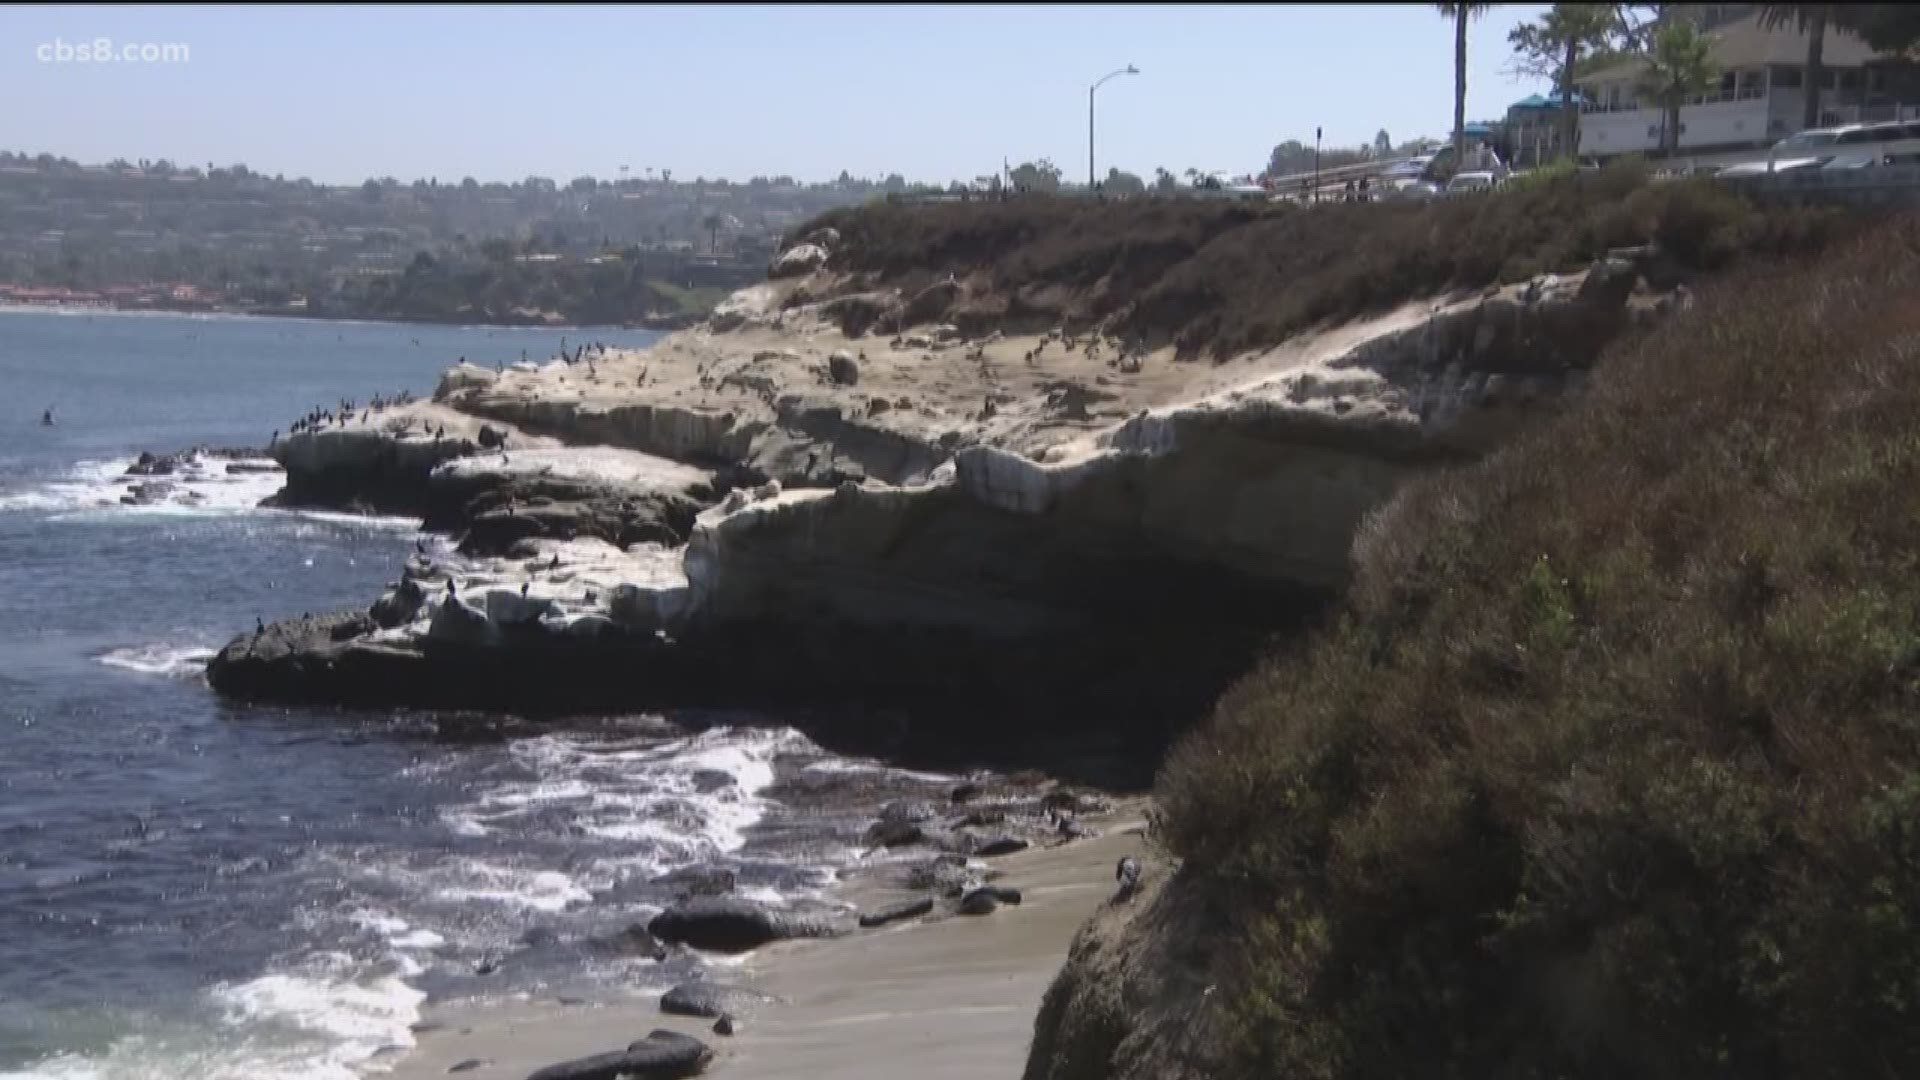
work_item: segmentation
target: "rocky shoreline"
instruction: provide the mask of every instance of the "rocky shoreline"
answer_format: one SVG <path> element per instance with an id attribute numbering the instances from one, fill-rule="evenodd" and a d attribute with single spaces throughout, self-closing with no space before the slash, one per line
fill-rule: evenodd
<path id="1" fill-rule="evenodd" d="M 736 294 L 708 324 L 634 353 L 597 351 L 493 372 L 463 364 L 445 374 L 432 399 L 364 409 L 279 439 L 271 451 L 287 474 L 276 504 L 407 513 L 460 538 L 462 562 L 415 559 L 366 611 L 288 621 L 236 639 L 208 667 L 213 687 L 240 698 L 558 714 L 655 708 L 779 706 L 816 712 L 820 735 L 850 749 L 1018 760 L 1042 739 L 1101 733 L 1143 764 L 1277 633 L 1312 619 L 1345 580 L 1348 546 L 1368 513 L 1412 473 L 1474 458 L 1579 383 L 1602 345 L 1675 300 L 1651 286 L 1632 251 L 1577 274 L 1412 305 L 1218 364 L 1186 362 L 1076 326 L 1037 334 L 959 333 L 924 296 L 885 295 L 805 259 L 799 273 Z M 887 313 L 888 341 L 847 322 L 849 297 Z M 830 252 L 838 237 L 824 234 L 796 247 Z"/>
<path id="2" fill-rule="evenodd" d="M 737 294 L 707 323 L 637 352 L 588 352 L 494 371 L 461 364 L 447 371 L 430 400 L 385 402 L 307 423 L 269 448 L 286 481 L 272 504 L 410 515 L 459 541 L 455 555 L 418 550 L 365 609 L 267 623 L 231 641 L 207 666 L 215 690 L 240 699 L 556 716 L 672 709 L 755 709 L 776 713 L 830 750 L 954 772 L 1031 767 L 1107 791 L 1144 788 L 1166 745 L 1274 642 L 1317 619 L 1347 582 L 1350 548 L 1372 514 L 1408 477 L 1479 458 L 1578 388 L 1604 345 L 1687 301 L 1651 250 L 1622 251 L 1579 273 L 1424 300 L 1214 363 L 1109 335 L 1106 321 L 1041 329 L 946 318 L 996 307 L 969 280 L 905 289 L 831 269 L 838 238 L 828 229 L 789 250 L 775 279 Z M 637 942 L 749 951 L 791 938 L 877 932 L 898 922 L 990 913 L 1025 897 L 969 875 L 977 860 L 1070 834 L 1058 806 L 962 808 L 885 810 L 868 840 L 931 851 L 919 878 L 850 912 L 786 911 L 739 899 L 694 896 L 634 933 Z M 613 1075 L 659 1059 L 665 1076 L 705 1067 L 710 1055 L 681 1031 L 563 1066 L 552 1077 Z M 1112 1006 L 1087 967 L 1129 963 L 1103 952 L 1097 927 L 1077 973 L 1056 987 L 1037 1047 Z M 676 1011 L 730 1015 L 752 1004 L 737 988 L 699 983 L 674 996 Z M 1139 910 L 1161 912 L 1149 889 Z"/>

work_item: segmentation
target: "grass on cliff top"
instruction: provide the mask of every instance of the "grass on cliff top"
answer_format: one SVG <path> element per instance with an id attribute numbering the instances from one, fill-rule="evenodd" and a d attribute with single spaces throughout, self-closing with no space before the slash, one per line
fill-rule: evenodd
<path id="1" fill-rule="evenodd" d="M 1113 331 L 1155 344 L 1173 342 L 1184 356 L 1223 356 L 1272 345 L 1309 325 L 1341 321 L 1440 292 L 1522 281 L 1541 272 L 1581 269 L 1610 249 L 1658 242 L 1678 272 L 1716 270 L 1747 255 L 1803 251 L 1827 241 L 1841 217 L 1836 211 L 1761 205 L 1707 180 L 1649 184 L 1641 170 L 1621 168 L 1472 197 L 1417 203 L 1327 204 L 1309 208 L 1185 199 L 1140 199 L 1103 203 L 1035 197 L 993 202 L 871 206 L 830 211 L 796 233 L 832 225 L 843 238 L 831 265 L 910 292 L 951 273 L 990 282 L 990 297 L 924 316 L 1040 330 L 1060 321 L 1076 328 L 1110 318 Z"/>
<path id="2" fill-rule="evenodd" d="M 1245 678 L 1167 761 L 1158 787 L 1168 841 L 1192 880 L 1236 910 L 1237 977 L 1221 990 L 1240 1027 L 1232 1075 L 1315 1077 L 1887 1077 L 1920 1075 L 1920 223 L 1905 218 L 1799 266 L 1749 267 L 1701 289 L 1695 309 L 1604 357 L 1584 401 L 1480 464 L 1414 482 L 1371 522 L 1356 543 L 1357 581 L 1342 616 L 1317 637 Z"/>

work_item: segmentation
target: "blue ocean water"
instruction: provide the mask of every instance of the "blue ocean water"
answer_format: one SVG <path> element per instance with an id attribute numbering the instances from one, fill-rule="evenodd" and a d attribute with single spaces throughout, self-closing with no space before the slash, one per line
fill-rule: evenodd
<path id="1" fill-rule="evenodd" d="M 645 882 L 666 869 L 727 855 L 760 867 L 757 888 L 781 892 L 826 882 L 830 852 L 754 856 L 748 834 L 768 811 L 761 795 L 776 766 L 835 765 L 790 730 L 726 727 L 664 741 L 639 718 L 557 733 L 505 725 L 483 738 L 426 717 L 239 706 L 216 699 L 200 677 L 206 655 L 256 620 L 367 603 L 417 539 L 412 522 L 249 509 L 274 481 L 242 477 L 198 508 L 120 507 L 112 480 L 140 450 L 264 445 L 270 430 L 315 405 L 404 389 L 429 394 L 439 372 L 461 357 L 486 365 L 551 356 L 562 340 L 644 344 L 649 332 L 532 330 L 12 311 L 0 313 L 0 1078 L 351 1077 L 406 1042 L 422 996 L 641 978 L 616 960 L 502 964 L 537 927 L 580 941 L 645 909 Z"/>

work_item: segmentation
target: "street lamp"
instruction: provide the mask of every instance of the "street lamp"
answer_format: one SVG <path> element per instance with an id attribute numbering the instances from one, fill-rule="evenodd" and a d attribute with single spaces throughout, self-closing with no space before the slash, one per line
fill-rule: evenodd
<path id="1" fill-rule="evenodd" d="M 1314 156 L 1314 184 L 1312 202 L 1317 203 L 1320 197 L 1320 164 L 1322 135 L 1323 131 L 1322 127 L 1316 126 L 1316 138 Z"/>
<path id="2" fill-rule="evenodd" d="M 1095 183 L 1094 119 L 1094 92 L 1104 83 L 1118 76 L 1138 74 L 1139 70 L 1130 63 L 1126 68 L 1112 72 L 1093 83 L 1089 89 L 1089 193 L 1093 190 Z"/>

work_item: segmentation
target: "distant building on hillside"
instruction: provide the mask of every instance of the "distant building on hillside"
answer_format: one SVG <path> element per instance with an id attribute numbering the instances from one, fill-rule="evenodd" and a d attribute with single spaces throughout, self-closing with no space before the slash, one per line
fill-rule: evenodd
<path id="1" fill-rule="evenodd" d="M 1713 61 L 1722 74 L 1718 87 L 1686 103 L 1680 111 L 1679 148 L 1690 153 L 1759 148 L 1799 131 L 1804 123 L 1807 34 L 1790 24 L 1770 29 L 1761 25 L 1761 4 L 1696 4 L 1672 6 L 1673 15 L 1691 19 L 1707 34 Z M 1647 63 L 1636 56 L 1589 72 L 1575 79 L 1581 93 L 1578 153 L 1593 158 L 1660 149 L 1665 110 L 1640 89 Z M 1889 66 L 1893 58 L 1878 56 L 1861 38 L 1849 31 L 1828 27 L 1823 47 L 1821 125 L 1911 117 L 1920 111 L 1895 99 Z"/>

